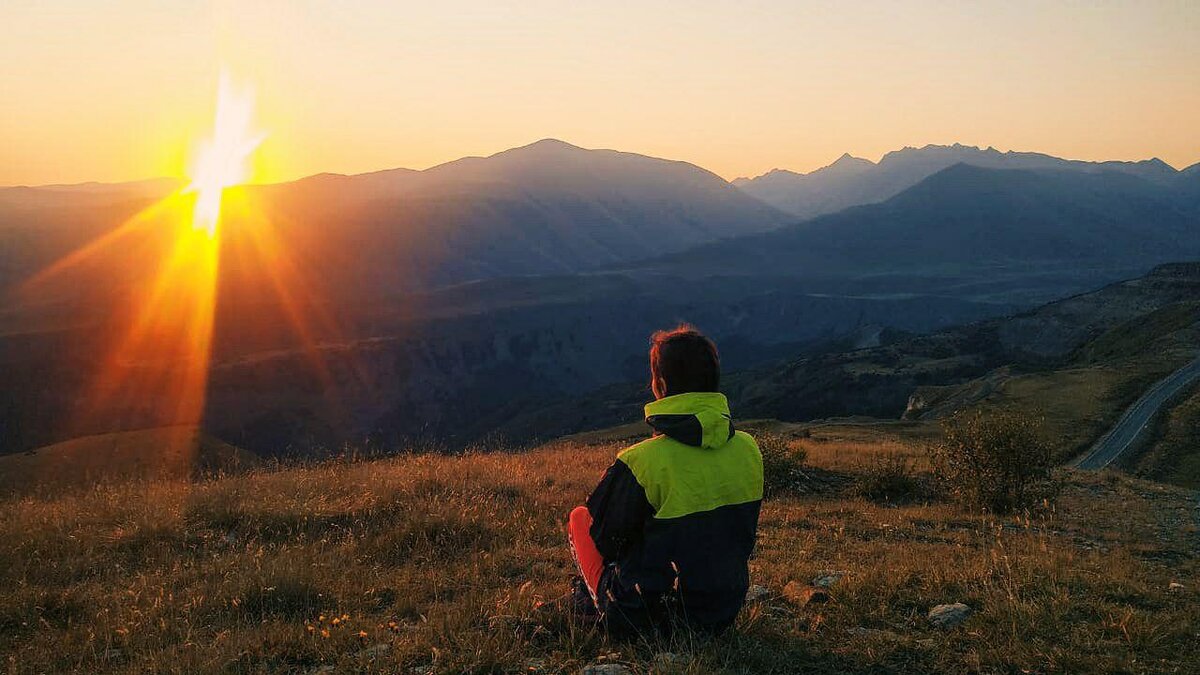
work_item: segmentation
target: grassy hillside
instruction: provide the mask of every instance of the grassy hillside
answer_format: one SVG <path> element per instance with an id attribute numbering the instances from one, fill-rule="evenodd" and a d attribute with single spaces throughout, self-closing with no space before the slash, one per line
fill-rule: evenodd
<path id="1" fill-rule="evenodd" d="M 262 463 L 255 455 L 211 437 L 192 426 L 171 426 L 81 437 L 14 455 L 0 455 L 0 491 L 56 491 L 74 486 L 89 485 L 100 480 L 115 481 L 134 479 L 184 479 L 211 473 L 226 473 L 251 468 Z"/>
<path id="2" fill-rule="evenodd" d="M 1184 394 L 1176 406 L 1156 421 L 1152 442 L 1146 451 L 1127 464 L 1127 468 L 1136 475 L 1146 478 L 1163 481 L 1195 489 L 1200 488 L 1200 411 L 1200 389 L 1195 389 L 1189 394 Z"/>
<path id="3" fill-rule="evenodd" d="M 1133 313 L 1133 317 L 1116 322 L 1073 348 L 1061 361 L 1050 366 L 1028 367 L 1019 372 L 1004 366 L 963 384 L 920 388 L 910 400 L 910 411 L 915 399 L 920 401 L 919 417 L 925 419 L 944 416 L 959 408 L 972 407 L 1012 410 L 1042 418 L 1044 431 L 1059 450 L 1058 459 L 1064 462 L 1084 452 L 1153 384 L 1194 359 L 1200 351 L 1200 303 L 1188 299 Z M 1164 431 L 1141 448 L 1154 457 L 1141 465 L 1140 474 L 1161 479 L 1174 474 L 1177 463 L 1195 461 L 1193 450 L 1200 439 L 1200 425 L 1186 423 L 1187 414 L 1179 414 L 1167 442 Z M 1145 299 L 1135 299 L 1127 305 L 1145 308 Z M 1156 448 L 1159 441 L 1175 444 L 1169 449 Z M 1111 314 L 1121 311 L 1107 304 L 1102 310 Z M 1193 470 L 1181 469 L 1184 476 Z"/>
<path id="4" fill-rule="evenodd" d="M 751 583 L 767 587 L 766 596 L 747 605 L 734 631 L 712 642 L 619 643 L 532 606 L 560 595 L 573 568 L 564 546 L 563 515 L 584 497 L 620 446 L 602 433 L 563 441 L 527 453 L 448 456 L 405 456 L 372 462 L 330 463 L 195 482 L 179 479 L 114 484 L 42 498 L 7 498 L 0 507 L 0 652 L 10 672 L 292 672 L 573 672 L 596 662 L 625 664 L 635 672 L 1196 672 L 1200 665 L 1194 637 L 1200 630 L 1195 493 L 1115 476 L 1070 476 L 1057 507 L 1030 519 L 1000 520 L 970 513 L 928 497 L 906 506 L 886 506 L 851 496 L 863 468 L 933 432 L 923 424 L 802 426 L 771 423 L 810 455 L 801 484 L 766 501 Z M 785 586 L 838 570 L 829 602 L 804 606 L 786 597 Z M 956 629 L 934 629 L 925 618 L 931 606 L 963 601 L 977 612 Z"/>
<path id="5" fill-rule="evenodd" d="M 973 406 L 988 409 L 1001 409 L 1037 416 L 1042 421 L 1041 429 L 1058 450 L 1056 459 L 1065 462 L 1081 454 L 1119 418 L 1123 410 L 1154 382 L 1172 371 L 1174 362 L 1149 364 L 1145 363 L 1124 364 L 1118 367 L 1075 367 L 1009 377 L 1000 381 L 993 392 Z"/>

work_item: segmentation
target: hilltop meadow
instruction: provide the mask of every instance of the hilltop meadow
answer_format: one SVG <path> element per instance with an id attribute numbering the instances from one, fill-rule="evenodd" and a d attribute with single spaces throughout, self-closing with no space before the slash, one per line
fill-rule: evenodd
<path id="1" fill-rule="evenodd" d="M 199 479 L 124 480 L 84 488 L 7 495 L 0 513 L 0 650 L 8 672 L 447 673 L 604 672 L 662 673 L 827 672 L 1199 672 L 1196 493 L 1117 475 L 1064 472 L 1059 497 L 1041 508 L 1006 517 L 976 513 L 948 501 L 928 482 L 923 445 L 938 429 L 922 423 L 806 426 L 760 422 L 752 431 L 776 434 L 756 555 L 751 562 L 752 595 L 734 630 L 710 642 L 687 636 L 620 643 L 537 604 L 563 595 L 573 568 L 565 543 L 563 516 L 587 493 L 635 427 L 568 438 L 530 451 L 444 455 L 410 454 L 367 461 L 336 460 L 301 466 L 254 467 L 243 473 Z M 973 612 L 956 627 L 936 628 L 926 617 L 933 606 L 964 602 Z M 815 579 L 827 587 L 825 595 L 806 590 Z"/>

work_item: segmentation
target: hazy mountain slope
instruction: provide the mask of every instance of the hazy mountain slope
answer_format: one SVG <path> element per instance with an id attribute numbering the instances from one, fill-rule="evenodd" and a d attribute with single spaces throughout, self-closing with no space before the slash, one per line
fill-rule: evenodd
<path id="1" fill-rule="evenodd" d="M 555 280 L 498 280 L 467 289 L 449 289 L 418 300 L 422 305 L 439 308 L 439 319 L 395 320 L 378 316 L 373 336 L 321 347 L 320 356 L 332 388 L 315 378 L 304 350 L 267 350 L 241 357 L 219 354 L 212 374 L 206 427 L 220 437 L 257 452 L 290 446 L 297 449 L 335 446 L 342 441 L 369 436 L 384 440 L 415 439 L 462 443 L 497 434 L 521 441 L 540 434 L 508 425 L 515 416 L 616 383 L 644 380 L 646 339 L 651 332 L 683 320 L 695 323 L 721 341 L 724 361 L 733 369 L 810 351 L 834 341 L 874 340 L 887 327 L 919 332 L 1005 311 L 1005 307 L 929 296 L 887 300 L 806 295 L 796 285 L 716 278 L 693 282 L 667 278 L 643 280 L 597 275 Z M 535 288 L 541 296 L 535 303 L 521 297 Z"/>
<path id="2" fill-rule="evenodd" d="M 909 147 L 888 153 L 876 164 L 846 155 L 830 166 L 805 174 L 777 170 L 753 179 L 739 179 L 734 183 L 749 194 L 802 218 L 809 218 L 838 211 L 853 206 L 884 201 L 936 173 L 958 163 L 965 163 L 985 168 L 1008 169 L 1057 169 L 1091 173 L 1106 171 L 1126 173 L 1152 181 L 1168 182 L 1177 172 L 1158 159 L 1135 162 L 1088 162 L 1062 159 L 1039 153 L 1023 152 L 1000 152 L 990 147 L 986 149 L 956 144 L 951 146 L 930 145 L 920 148 Z"/>
<path id="3" fill-rule="evenodd" d="M 1175 184 L 1176 188 L 1180 191 L 1189 202 L 1197 208 L 1200 208 L 1200 162 L 1180 172 Z"/>
<path id="4" fill-rule="evenodd" d="M 324 174 L 289 183 L 239 188 L 257 207 L 248 218 L 227 212 L 226 229 L 256 227 L 256 219 L 269 218 L 289 244 L 293 256 L 350 292 L 394 292 L 506 275 L 565 273 L 660 255 L 724 237 L 768 230 L 788 221 L 790 217 L 747 195 L 712 173 L 690 164 L 607 150 L 585 150 L 560 141 L 546 140 L 486 157 L 466 158 L 421 171 L 400 169 L 353 176 Z M 16 282 L 123 222 L 176 184 L 157 181 L 135 184 L 0 188 L 0 287 Z"/>
<path id="5" fill-rule="evenodd" d="M 362 282 L 397 290 L 509 275 L 564 273 L 652 257 L 716 239 L 771 229 L 787 221 L 789 217 L 741 192 L 717 176 L 693 165 L 607 150 L 586 150 L 558 141 L 546 140 L 484 158 L 467 158 L 421 171 L 386 172 L 361 176 L 321 176 L 256 191 L 268 203 L 267 214 L 292 225 L 292 235 L 318 257 L 332 257 L 354 262 L 352 267 L 340 264 L 333 270 L 352 286 Z M 370 270 L 355 277 L 352 272 Z"/>
<path id="6" fill-rule="evenodd" d="M 307 347 L 273 305 L 233 292 L 220 300 L 211 370 L 205 430 L 252 451 L 307 452 L 367 438 L 464 442 L 502 430 L 513 416 L 611 384 L 644 379 L 646 338 L 654 330 L 690 320 L 719 339 L 729 368 L 748 367 L 838 344 L 873 343 L 890 329 L 921 332 L 1010 311 L 1012 307 L 927 295 L 879 299 L 811 294 L 795 279 L 713 277 L 701 280 L 600 274 L 579 276 L 501 279 L 344 307 L 325 307 L 339 314 L 341 334 L 319 331 Z M 77 435 L 157 425 L 176 421 L 143 401 L 98 419 L 73 414 L 104 356 L 110 328 L 99 322 L 76 329 L 0 336 L 0 366 L 11 378 L 0 386 L 0 443 L 11 452 Z M 130 374 L 159 366 L 165 379 L 175 376 L 167 365 L 128 364 Z"/>
<path id="7" fill-rule="evenodd" d="M 765 202 L 802 218 L 838 211 L 847 207 L 875 200 L 859 195 L 856 186 L 877 167 L 873 162 L 845 154 L 832 164 L 806 174 L 777 169 L 753 179 L 739 178 L 733 183 L 749 194 Z"/>
<path id="8" fill-rule="evenodd" d="M 812 277 L 835 276 L 865 277 L 887 275 L 995 279 L 1007 275 L 1032 275 L 1048 270 L 1084 272 L 1106 269 L 1117 275 L 1147 269 L 1157 263 L 1200 255 L 1200 211 L 1183 199 L 1177 189 L 1118 172 L 1083 173 L 1068 171 L 995 170 L 960 164 L 943 170 L 884 203 L 857 207 L 766 233 L 699 247 L 642 266 L 684 273 L 720 264 L 732 273 L 772 272 Z M 1050 292 L 1071 292 L 1072 286 L 1061 283 Z M 902 278 L 893 287 L 897 293 L 907 289 Z"/>
<path id="9" fill-rule="evenodd" d="M 88 182 L 84 183 L 26 186 L 0 187 L 0 205 L 37 207 L 66 201 L 95 204 L 107 203 L 118 200 L 142 198 L 160 198 L 183 186 L 184 180 L 169 178 L 158 178 L 136 181 L 113 183 Z"/>
<path id="10" fill-rule="evenodd" d="M 1200 319 L 1195 302 L 1200 295 L 1200 263 L 1162 265 L 1146 276 L 1118 283 L 1007 318 L 994 319 L 870 349 L 796 360 L 786 365 L 747 373 L 736 378 L 733 388 L 747 415 L 793 419 L 859 414 L 895 417 L 906 410 L 918 415 L 935 404 L 937 397 L 927 393 L 924 401 L 910 401 L 908 397 L 922 385 L 949 385 L 963 383 L 1007 364 L 1028 369 L 1057 368 L 1072 364 L 1110 364 L 1148 353 L 1164 359 L 1156 368 L 1167 373 L 1190 357 L 1155 341 L 1180 331 L 1192 331 L 1184 342 L 1200 349 L 1200 335 L 1193 335 Z M 1155 332 L 1117 341 L 1115 335 L 1137 325 L 1156 326 Z M 1166 308 L 1180 320 L 1165 322 L 1151 320 Z M 1135 386 L 1129 393 L 1135 397 L 1141 392 Z"/>
<path id="11" fill-rule="evenodd" d="M 1140 393 L 1142 380 L 1164 374 L 1191 358 L 1184 351 L 1200 348 L 1200 263 L 1163 265 L 1147 275 L 1059 301 L 1029 311 L 916 336 L 885 332 L 877 347 L 835 349 L 725 374 L 723 385 L 738 417 L 745 419 L 772 418 L 788 421 L 859 415 L 897 419 L 908 410 L 912 416 L 935 415 L 987 396 L 1014 373 L 1004 367 L 1033 371 L 1082 366 L 1106 368 L 1148 355 L 1149 360 L 1119 369 L 1106 382 L 1124 387 L 1114 401 L 1106 401 L 1106 410 L 1115 411 Z M 584 429 L 601 428 L 636 420 L 649 395 L 644 383 L 630 382 L 526 411 L 507 420 L 500 429 L 512 436 L 551 437 Z M 1089 431 L 1105 420 L 1077 420 L 1064 416 L 1059 420 L 1071 431 Z M 1064 381 L 1063 396 L 1081 398 L 1098 395 L 1102 390 L 1066 392 Z M 1129 334 L 1134 325 L 1142 328 L 1141 333 Z M 1055 399 L 1053 387 L 1045 400 Z"/>

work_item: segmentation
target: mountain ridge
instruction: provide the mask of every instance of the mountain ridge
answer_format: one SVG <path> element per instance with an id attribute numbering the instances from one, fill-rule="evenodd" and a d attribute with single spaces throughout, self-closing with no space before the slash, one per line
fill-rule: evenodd
<path id="1" fill-rule="evenodd" d="M 1066 169 L 1084 172 L 1111 171 L 1130 173 L 1152 180 L 1164 182 L 1173 180 L 1183 172 L 1157 158 L 1135 161 L 1114 160 L 1097 162 L 1064 159 L 1040 152 L 1010 151 L 1001 152 L 990 146 L 985 149 L 956 143 L 952 145 L 929 144 L 921 147 L 908 146 L 885 153 L 877 164 L 861 159 L 856 172 L 840 177 L 835 169 L 849 154 L 844 154 L 837 162 L 808 173 L 777 169 L 752 179 L 738 179 L 734 184 L 746 192 L 799 217 L 807 219 L 859 205 L 884 201 L 933 174 L 956 163 L 964 162 L 988 168 Z"/>
<path id="2" fill-rule="evenodd" d="M 1130 270 L 1200 253 L 1200 211 L 1174 188 L 1121 172 L 1079 172 L 1063 170 L 993 169 L 960 162 L 944 169 L 883 202 L 860 205 L 767 232 L 709 245 L 702 245 L 639 266 L 683 273 L 725 260 L 728 270 L 776 269 L 797 275 L 878 274 L 888 271 L 933 269 L 940 263 L 958 273 L 968 273 L 980 264 L 1025 266 L 1039 260 L 1051 262 L 1091 260 Z"/>

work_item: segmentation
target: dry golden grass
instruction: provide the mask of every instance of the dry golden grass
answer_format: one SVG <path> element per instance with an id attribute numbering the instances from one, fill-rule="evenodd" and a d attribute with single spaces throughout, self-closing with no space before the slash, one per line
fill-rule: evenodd
<path id="1" fill-rule="evenodd" d="M 889 457 L 899 457 L 912 462 L 917 468 L 928 468 L 928 457 L 923 447 L 941 437 L 941 430 L 938 421 L 894 421 L 846 422 L 790 423 L 771 420 L 746 422 L 742 426 L 753 432 L 760 430 L 793 438 L 791 443 L 806 452 L 810 463 L 823 469 L 835 471 L 856 471 L 865 464 Z"/>
<path id="2" fill-rule="evenodd" d="M 589 628 L 533 612 L 533 602 L 562 594 L 572 567 L 564 546 L 563 515 L 588 492 L 619 446 L 570 441 L 522 454 L 416 456 L 265 471 L 195 483 L 180 480 L 110 485 L 47 498 L 8 498 L 0 511 L 0 648 L 10 672 L 295 672 L 573 672 L 600 659 L 625 663 L 635 672 L 1200 672 L 1195 494 L 1115 477 L 1073 476 L 1059 507 L 1031 520 L 1000 521 L 937 502 L 890 508 L 849 496 L 832 487 L 776 497 L 764 505 L 759 549 L 752 563 L 752 580 L 773 594 L 746 607 L 735 630 L 711 642 L 615 643 Z M 842 446 L 805 437 L 814 471 L 853 473 L 850 455 L 890 452 L 894 449 L 860 440 Z M 790 580 L 806 582 L 826 569 L 845 571 L 827 604 L 797 608 L 778 594 Z M 963 601 L 978 611 L 963 626 L 936 630 L 924 618 L 932 605 Z"/>

